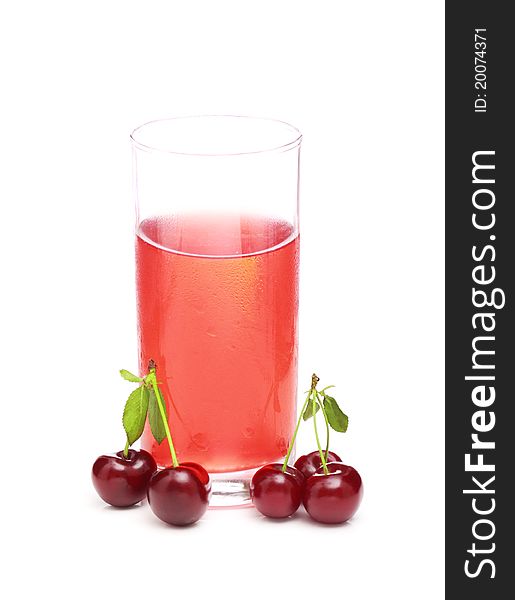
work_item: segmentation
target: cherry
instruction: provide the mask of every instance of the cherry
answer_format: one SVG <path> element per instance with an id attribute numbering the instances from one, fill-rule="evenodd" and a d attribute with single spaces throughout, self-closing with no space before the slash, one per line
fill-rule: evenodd
<path id="1" fill-rule="evenodd" d="M 94 487 L 101 498 L 110 505 L 118 507 L 129 507 L 139 502 L 146 496 L 148 484 L 152 475 L 157 469 L 156 463 L 151 454 L 143 450 L 137 451 L 129 448 L 127 458 L 122 451 L 112 454 L 99 456 L 94 462 L 92 470 L 92 479 Z"/>
<path id="2" fill-rule="evenodd" d="M 309 515 L 318 522 L 331 524 L 342 523 L 351 518 L 359 507 L 363 493 L 362 481 L 358 472 L 352 467 L 339 462 L 333 462 L 326 464 L 329 474 L 325 474 L 322 467 L 318 469 L 316 473 L 307 479 L 304 490 L 303 503 Z"/>
<path id="3" fill-rule="evenodd" d="M 259 469 L 253 476 L 250 487 L 251 495 L 254 505 L 263 515 L 274 518 L 282 518 L 290 516 L 295 513 L 301 503 L 304 477 L 300 471 L 294 467 L 287 466 L 284 473 L 282 464 L 268 464 Z"/>
<path id="4" fill-rule="evenodd" d="M 320 452 L 317 450 L 305 455 L 299 457 L 296 461 L 294 465 L 303 474 L 306 479 L 313 475 L 323 465 L 320 456 Z M 333 452 L 329 451 L 327 454 L 326 462 L 341 462 L 341 458 Z"/>
<path id="5" fill-rule="evenodd" d="M 147 493 L 149 504 L 156 516 L 166 523 L 174 525 L 189 525 L 194 523 L 202 517 L 208 507 L 211 490 L 211 486 L 208 473 L 200 464 L 186 462 L 174 467 L 169 467 L 155 473 L 150 480 Z"/>

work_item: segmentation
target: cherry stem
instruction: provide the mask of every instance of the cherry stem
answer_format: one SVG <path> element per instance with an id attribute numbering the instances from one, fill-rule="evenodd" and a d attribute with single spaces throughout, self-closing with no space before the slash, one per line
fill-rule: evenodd
<path id="1" fill-rule="evenodd" d="M 330 442 L 330 431 L 328 418 L 323 404 L 323 402 L 319 397 L 319 401 L 322 412 L 324 418 L 326 429 L 326 441 L 325 458 L 327 462 Z M 317 391 L 317 395 L 319 394 Z M 324 395 L 323 393 L 322 391 L 322 395 Z"/>
<path id="2" fill-rule="evenodd" d="M 316 440 L 322 464 L 323 470 L 325 475 L 329 474 L 327 467 L 326 457 L 324 456 L 324 452 L 321 446 L 319 437 L 318 432 L 316 420 L 316 404 L 317 392 L 316 388 L 313 388 L 310 395 L 314 396 L 313 397 L 313 419 L 315 435 Z"/>
<path id="3" fill-rule="evenodd" d="M 330 385 L 325 387 L 319 392 L 323 395 L 325 395 L 325 391 L 328 389 L 335 387 L 335 385 Z"/>
<path id="4" fill-rule="evenodd" d="M 128 458 L 129 444 L 129 442 L 128 437 L 127 439 L 123 453 L 125 458 Z"/>
<path id="5" fill-rule="evenodd" d="M 150 382 L 154 391 L 165 431 L 169 446 L 172 460 L 173 467 L 175 468 L 179 466 L 179 464 L 171 435 L 167 418 L 162 399 L 161 393 L 158 387 L 155 371 L 155 364 L 152 360 L 149 366 L 149 374 L 145 379 L 146 382 Z"/>
<path id="6" fill-rule="evenodd" d="M 299 415 L 292 439 L 288 448 L 288 450 L 282 466 L 282 472 L 285 472 L 288 465 L 289 459 L 294 447 L 296 438 L 303 416 L 311 396 L 311 390 L 310 390 L 301 410 Z"/>

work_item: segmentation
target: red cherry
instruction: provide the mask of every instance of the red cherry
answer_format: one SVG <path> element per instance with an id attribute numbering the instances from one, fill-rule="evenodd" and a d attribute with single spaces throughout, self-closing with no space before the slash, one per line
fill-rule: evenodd
<path id="1" fill-rule="evenodd" d="M 202 517 L 208 507 L 211 488 L 208 474 L 202 466 L 195 463 L 184 463 L 176 467 L 169 467 L 155 473 L 150 480 L 147 494 L 149 503 L 154 514 L 164 522 L 175 525 L 189 525 L 194 523 Z"/>
<path id="2" fill-rule="evenodd" d="M 282 470 L 283 464 L 268 464 L 258 470 L 254 475 L 251 481 L 250 489 L 253 502 L 256 507 L 263 515 L 274 518 L 282 518 L 290 516 L 295 513 L 301 503 L 304 480 L 302 473 L 295 468 L 288 466 L 284 473 Z"/>
<path id="3" fill-rule="evenodd" d="M 182 467 L 187 467 L 195 472 L 196 475 L 199 480 L 204 486 L 208 494 L 209 498 L 211 497 L 211 481 L 208 473 L 204 467 L 197 463 L 191 462 L 183 462 L 179 464 Z"/>
<path id="4" fill-rule="evenodd" d="M 110 505 L 118 507 L 127 507 L 138 503 L 145 497 L 150 479 L 157 467 L 155 461 L 151 455 L 144 450 L 137 451 L 129 448 L 127 458 L 122 451 L 108 455 L 103 455 L 97 458 L 93 465 L 92 472 L 92 479 L 94 487 L 101 498 Z"/>
<path id="5" fill-rule="evenodd" d="M 313 519 L 322 523 L 334 524 L 345 522 L 353 516 L 360 505 L 363 493 L 362 479 L 355 469 L 340 462 L 327 463 L 329 474 L 325 475 L 322 468 L 318 469 L 316 473 L 307 479 L 304 490 L 303 503 L 308 513 Z"/>
<path id="6" fill-rule="evenodd" d="M 323 465 L 320 456 L 320 452 L 317 450 L 306 455 L 300 456 L 296 461 L 294 465 L 298 470 L 300 470 L 306 479 L 313 475 Z M 341 462 L 341 458 L 336 453 L 328 451 L 326 462 Z"/>

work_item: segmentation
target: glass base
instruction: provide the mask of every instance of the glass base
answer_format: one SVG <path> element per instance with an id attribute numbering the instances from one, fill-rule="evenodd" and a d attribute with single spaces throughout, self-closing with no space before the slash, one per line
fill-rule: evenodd
<path id="1" fill-rule="evenodd" d="M 241 508 L 253 506 L 250 493 L 250 483 L 254 474 L 262 465 L 250 469 L 233 472 L 209 473 L 211 482 L 212 493 L 209 505 L 209 509 L 228 508 Z M 290 456 L 289 464 L 293 464 L 295 457 L 295 447 Z M 283 463 L 285 457 L 283 457 L 273 462 Z"/>
<path id="2" fill-rule="evenodd" d="M 210 473 L 210 477 L 212 486 L 212 493 L 209 508 L 227 508 L 251 506 L 250 487 L 250 482 L 254 473 L 256 472 L 257 467 L 249 470 L 226 473 Z"/>

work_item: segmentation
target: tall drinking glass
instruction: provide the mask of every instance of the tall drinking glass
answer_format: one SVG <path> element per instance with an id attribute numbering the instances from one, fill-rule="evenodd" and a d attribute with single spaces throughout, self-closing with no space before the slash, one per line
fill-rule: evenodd
<path id="1" fill-rule="evenodd" d="M 296 408 L 299 239 L 298 208 L 299 158 L 301 135 L 297 129 L 281 121 L 237 116 L 203 116 L 158 120 L 141 125 L 132 134 L 134 189 L 136 204 L 136 246 L 137 302 L 140 372 L 146 374 L 149 360 L 154 359 L 179 460 L 200 462 L 210 473 L 213 481 L 213 505 L 237 505 L 249 502 L 248 483 L 255 469 L 266 463 L 280 461 L 285 456 L 294 429 Z M 156 444 L 147 424 L 141 446 L 151 452 L 160 466 L 172 464 L 167 443 Z"/>

